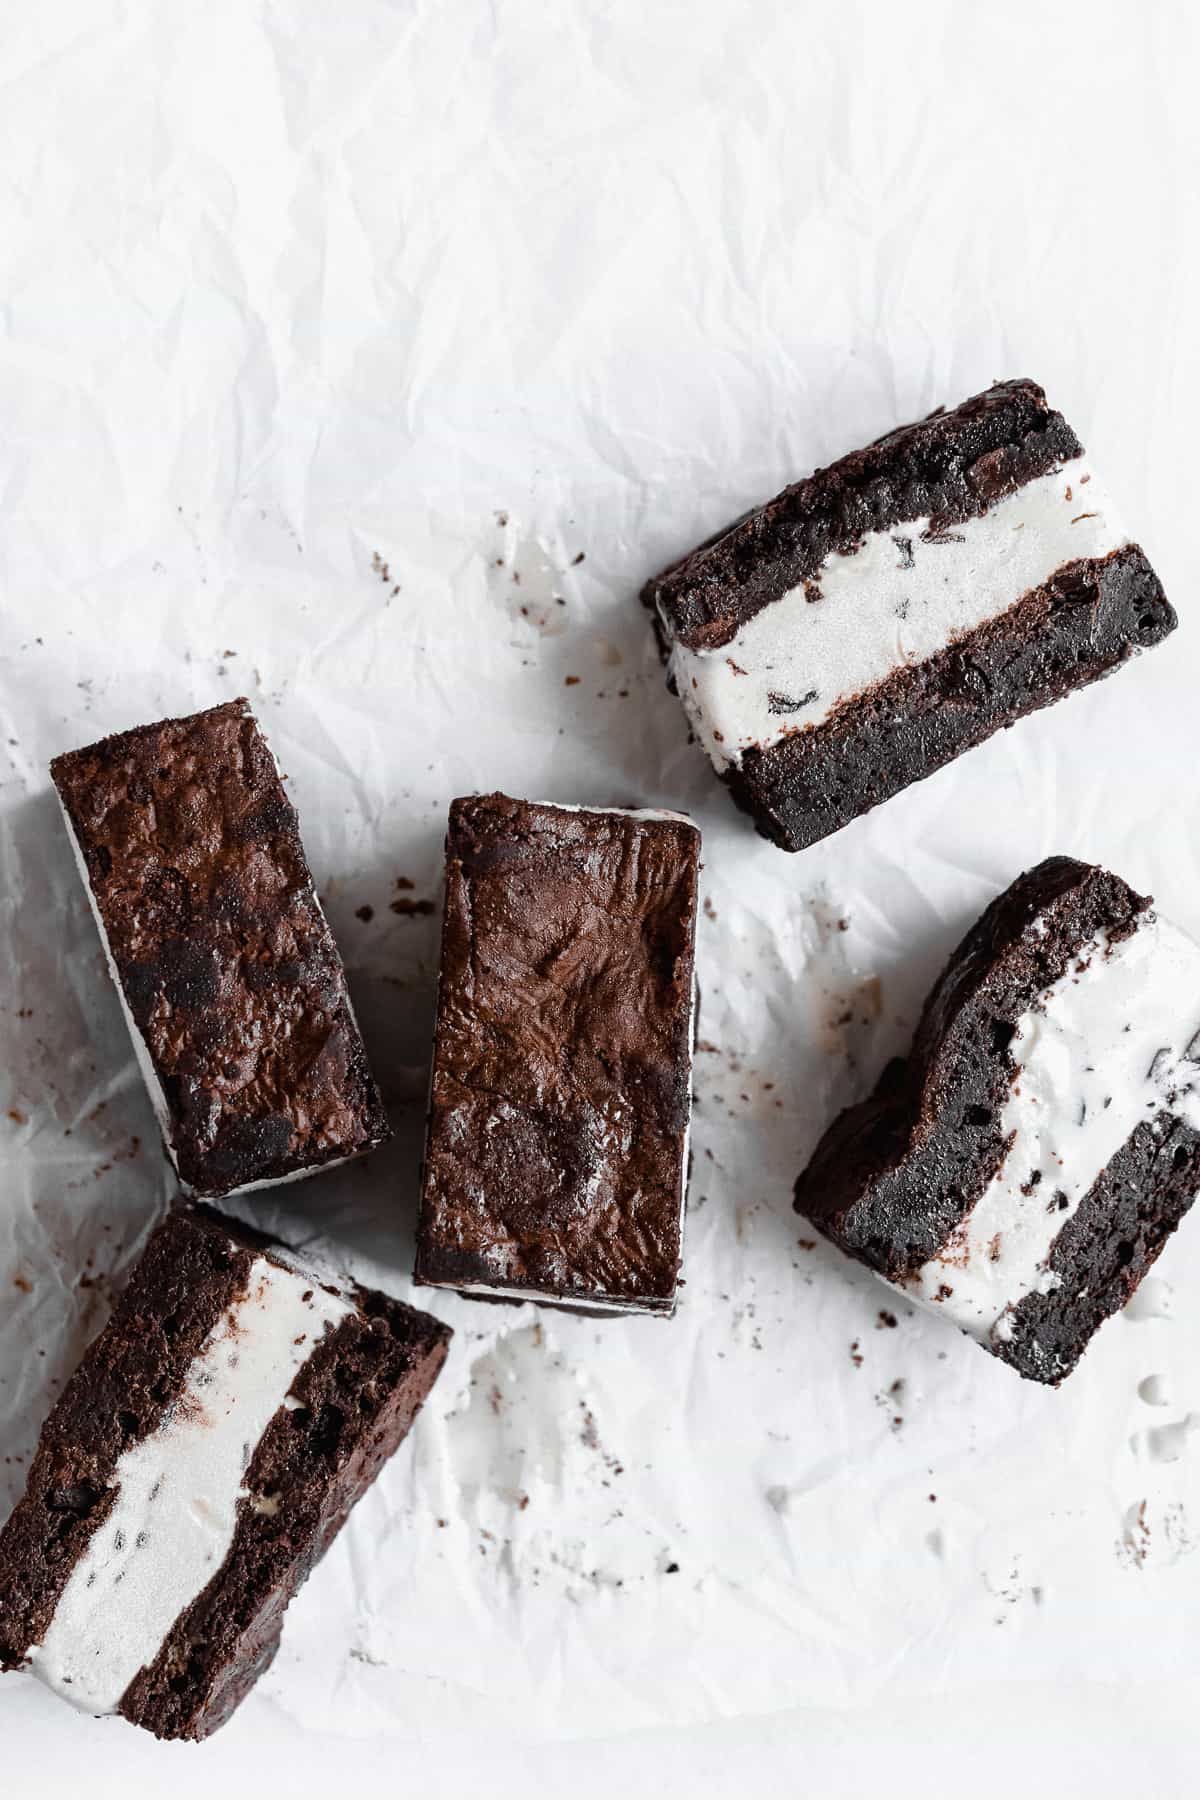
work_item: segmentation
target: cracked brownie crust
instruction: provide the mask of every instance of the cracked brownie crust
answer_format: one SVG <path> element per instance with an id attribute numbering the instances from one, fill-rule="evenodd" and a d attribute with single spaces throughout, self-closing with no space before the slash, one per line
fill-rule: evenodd
<path id="1" fill-rule="evenodd" d="M 699 833 L 687 821 L 617 812 L 575 811 L 493 795 L 455 801 L 450 812 L 441 983 L 416 1273 L 418 1281 L 589 1304 L 671 1310 L 676 1288 L 689 1112 L 694 949 Z"/>
<path id="2" fill-rule="evenodd" d="M 386 1118 L 354 1018 L 340 956 L 314 891 L 296 818 L 268 746 L 244 699 L 208 711 L 133 730 L 54 759 L 52 775 L 73 835 L 170 1153 L 188 1190 L 209 1197 L 287 1178 L 368 1150 L 388 1137 Z"/>

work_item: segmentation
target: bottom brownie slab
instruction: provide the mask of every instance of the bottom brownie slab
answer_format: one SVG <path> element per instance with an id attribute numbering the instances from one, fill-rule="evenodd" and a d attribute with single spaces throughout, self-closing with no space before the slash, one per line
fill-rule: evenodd
<path id="1" fill-rule="evenodd" d="M 997 619 L 967 634 L 934 657 L 903 669 L 843 705 L 823 724 L 787 735 L 767 748 L 750 750 L 721 774 L 738 806 L 751 815 L 760 833 L 787 851 L 799 851 L 819 841 L 1020 719 L 1115 671 L 1140 649 L 1160 643 L 1176 626 L 1176 616 L 1142 550 L 1131 545 L 1102 560 L 1072 563 Z"/>

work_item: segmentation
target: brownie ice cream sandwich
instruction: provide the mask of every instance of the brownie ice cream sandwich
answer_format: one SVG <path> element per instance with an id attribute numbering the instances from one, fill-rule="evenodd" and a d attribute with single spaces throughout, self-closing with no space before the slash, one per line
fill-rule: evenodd
<path id="1" fill-rule="evenodd" d="M 887 1067 L 872 1098 L 847 1110 L 830 1127 L 796 1186 L 796 1208 L 823 1234 L 912 1299 L 946 1318 L 1029 1379 L 1056 1384 L 1072 1371 L 1101 1322 L 1127 1302 L 1200 1190 L 1200 947 L 1112 873 L 1059 856 L 1025 874 L 993 903 L 951 959 L 927 1002 L 908 1057 Z"/>
<path id="2" fill-rule="evenodd" d="M 228 1718 L 275 1656 L 287 1604 L 406 1433 L 445 1360 L 450 1332 L 433 1318 L 315 1267 L 201 1207 L 177 1209 L 153 1234 L 108 1325 L 90 1348 L 45 1423 L 24 1496 L 0 1537 L 0 1668 L 30 1670 L 71 1704 L 93 1715 L 119 1715 L 163 1738 L 204 1738 Z"/>
<path id="3" fill-rule="evenodd" d="M 1013 380 L 898 431 L 801 481 L 664 571 L 645 587 L 670 673 L 696 737 L 759 831 L 789 852 L 810 846 L 1021 717 L 1111 672 L 1173 630 L 1177 620 L 1144 553 L 1129 537 L 1077 436 L 1032 381 Z"/>

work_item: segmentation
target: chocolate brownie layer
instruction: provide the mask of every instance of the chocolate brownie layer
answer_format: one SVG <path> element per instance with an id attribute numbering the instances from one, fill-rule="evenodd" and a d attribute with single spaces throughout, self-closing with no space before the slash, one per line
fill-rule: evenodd
<path id="1" fill-rule="evenodd" d="M 1174 629 L 1176 619 L 1144 554 L 1127 536 L 1076 437 L 1033 382 L 1011 382 L 884 439 L 799 484 L 647 585 L 642 598 L 652 608 L 670 674 L 697 739 L 760 831 L 787 850 L 801 850 L 1024 715 L 1109 672 Z"/>
<path id="2" fill-rule="evenodd" d="M 788 852 L 803 850 L 1029 714 L 1116 670 L 1141 648 L 1153 647 L 1173 631 L 1178 620 L 1142 550 L 1133 545 L 1102 560 L 1071 563 L 1046 586 L 1029 591 L 1008 613 L 970 633 L 939 654 L 878 683 L 810 731 L 799 731 L 764 749 L 752 749 L 722 774 L 737 804 L 753 818 L 759 831 Z"/>
<path id="3" fill-rule="evenodd" d="M 52 770 L 169 1153 L 186 1188 L 209 1197 L 290 1178 L 373 1148 L 388 1136 L 387 1122 L 354 1018 L 340 957 L 313 888 L 295 817 L 270 751 L 244 699 L 208 711 L 126 732 L 54 760 Z"/>
<path id="4" fill-rule="evenodd" d="M 444 1360 L 450 1332 L 436 1321 L 379 1294 L 327 1280 L 272 1249 L 264 1240 L 199 1208 L 176 1212 L 155 1234 L 116 1311 L 47 1421 L 24 1498 L 0 1539 L 0 1665 L 25 1665 L 85 1710 L 118 1713 L 162 1737 L 203 1738 L 224 1721 L 272 1659 L 287 1603 L 408 1429 Z"/>
<path id="5" fill-rule="evenodd" d="M 956 952 L 926 1005 L 908 1059 L 888 1065 L 872 1098 L 844 1112 L 825 1135 L 796 1187 L 796 1208 L 833 1241 L 915 1299 L 934 1305 L 1030 1378 L 1056 1382 L 1071 1370 L 1097 1325 L 1127 1299 L 1200 1186 L 1200 1068 L 1194 1064 L 1200 1015 L 1200 949 L 1149 910 L 1150 905 L 1111 873 L 1056 857 L 1024 876 L 993 904 Z"/>
<path id="6" fill-rule="evenodd" d="M 537 1297 L 586 1307 L 669 1311 L 673 1307 L 679 1261 L 689 1113 L 694 950 L 699 832 L 678 816 L 566 809 L 492 795 L 455 801 L 450 814 L 440 993 L 416 1271 L 416 1280 L 491 1296 Z"/>

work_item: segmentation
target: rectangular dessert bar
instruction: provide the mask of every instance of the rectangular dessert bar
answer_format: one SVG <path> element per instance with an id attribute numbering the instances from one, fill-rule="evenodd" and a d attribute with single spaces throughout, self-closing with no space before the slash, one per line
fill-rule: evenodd
<path id="1" fill-rule="evenodd" d="M 445 1360 L 450 1332 L 429 1316 L 312 1267 L 205 1209 L 184 1206 L 156 1229 L 106 1329 L 89 1350 L 45 1423 L 23 1498 L 0 1537 L 0 1668 L 27 1668 L 75 1706 L 94 1715 L 118 1714 L 163 1738 L 204 1738 L 226 1720 L 275 1656 L 286 1606 L 409 1428 Z"/>
<path id="2" fill-rule="evenodd" d="M 1100 1323 L 1127 1302 L 1200 1190 L 1200 948 L 1113 874 L 1060 856 L 1038 865 L 996 900 L 956 952 L 925 1006 L 908 1059 L 888 1066 L 874 1095 L 833 1122 L 796 1187 L 796 1208 L 825 1235 L 915 1301 L 938 1311 L 1027 1378 L 1055 1385 L 1071 1372 Z"/>
<path id="3" fill-rule="evenodd" d="M 416 1281 L 480 1296 L 539 1300 L 591 1310 L 671 1313 L 675 1302 L 687 1174 L 694 1014 L 694 950 L 700 834 L 680 814 L 561 807 L 493 795 L 456 800 L 450 810 L 441 975 L 416 1267 Z"/>
<path id="4" fill-rule="evenodd" d="M 56 758 L 50 769 L 167 1150 L 186 1192 L 211 1198 L 296 1178 L 369 1150 L 388 1138 L 388 1125 L 352 1009 L 341 958 L 315 893 L 296 819 L 271 751 L 244 698 L 207 711 L 134 729 Z"/>
<path id="5" fill-rule="evenodd" d="M 691 728 L 735 798 L 763 834 L 790 852 L 813 844 L 1025 715 L 1116 669 L 1140 648 L 1159 643 L 1178 622 L 1144 553 L 1125 533 L 1077 438 L 1036 384 L 1015 379 L 890 435 L 800 482 L 652 579 L 643 591 Z"/>

